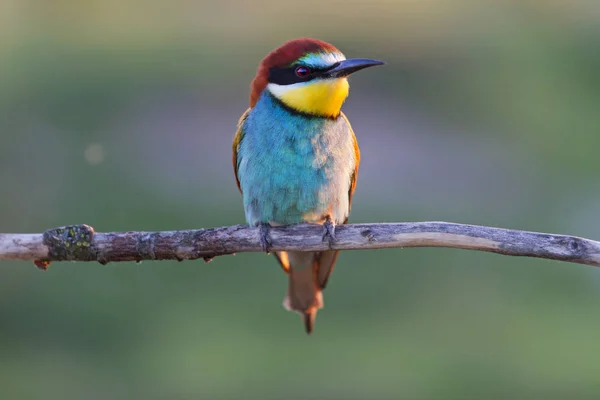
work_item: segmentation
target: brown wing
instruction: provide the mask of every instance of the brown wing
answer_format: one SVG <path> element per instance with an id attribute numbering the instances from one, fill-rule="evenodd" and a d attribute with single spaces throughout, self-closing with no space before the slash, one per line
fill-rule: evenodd
<path id="1" fill-rule="evenodd" d="M 349 203 L 351 207 L 353 195 L 355 191 L 356 187 L 360 162 L 360 151 L 356 137 L 356 136 L 347 117 L 342 112 L 341 115 L 346 121 L 350 130 L 351 135 L 352 135 L 354 151 L 355 161 L 355 168 L 354 172 L 351 177 L 351 182 L 349 192 Z M 344 224 L 347 223 L 347 218 L 344 222 Z"/>
<path id="2" fill-rule="evenodd" d="M 286 274 L 289 274 L 290 266 L 288 254 L 285 250 L 280 252 L 275 252 L 273 253 L 275 256 L 281 267 Z"/>
<path id="3" fill-rule="evenodd" d="M 237 154 L 239 146 L 242 140 L 244 135 L 243 124 L 249 113 L 251 109 L 249 107 L 243 114 L 238 122 L 237 129 L 236 133 L 233 140 L 232 149 L 232 160 L 234 172 L 235 177 L 237 186 L 240 192 L 242 192 L 238 175 L 238 163 Z"/>
<path id="4" fill-rule="evenodd" d="M 336 262 L 339 255 L 339 251 L 326 251 L 318 253 L 316 260 L 318 267 L 317 282 L 322 290 L 326 287 L 329 277 L 334 268 Z M 360 152 L 355 134 L 345 114 L 341 113 L 341 115 L 347 122 L 353 141 L 355 164 L 355 169 L 351 177 L 349 192 L 348 194 L 349 198 L 349 208 L 351 205 L 353 196 L 356 186 L 360 161 Z M 345 225 L 348 221 L 348 217 L 343 223 Z"/>

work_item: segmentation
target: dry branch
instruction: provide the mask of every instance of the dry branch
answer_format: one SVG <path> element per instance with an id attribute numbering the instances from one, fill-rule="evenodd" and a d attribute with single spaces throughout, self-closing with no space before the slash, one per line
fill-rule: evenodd
<path id="1" fill-rule="evenodd" d="M 544 258 L 596 266 L 600 266 L 600 242 L 572 236 L 532 232 L 444 222 L 416 222 L 412 223 L 390 223 L 345 225 L 336 227 L 335 243 L 323 241 L 323 227 L 316 225 L 300 225 L 272 228 L 270 232 L 273 251 L 320 251 L 332 249 L 348 250 L 415 247 L 443 247 L 492 252 L 505 255 Z M 47 230 L 42 234 L 0 234 L 0 260 L 33 260 L 39 268 L 46 268 L 51 261 L 97 261 L 103 264 L 118 261 L 209 259 L 217 256 L 242 252 L 258 252 L 262 250 L 259 239 L 259 229 L 240 225 L 208 229 L 154 232 L 124 232 L 96 233 L 88 225 L 76 225 Z"/>

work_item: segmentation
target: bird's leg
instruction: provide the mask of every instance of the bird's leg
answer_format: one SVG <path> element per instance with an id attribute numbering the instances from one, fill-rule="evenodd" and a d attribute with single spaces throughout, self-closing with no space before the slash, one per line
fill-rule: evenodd
<path id="1" fill-rule="evenodd" d="M 260 243 L 264 251 L 268 254 L 270 254 L 271 246 L 272 248 L 272 243 L 270 235 L 270 225 L 267 223 L 259 223 L 259 227 Z"/>
<path id="2" fill-rule="evenodd" d="M 322 238 L 323 241 L 328 241 L 330 248 L 335 241 L 336 241 L 335 232 L 335 224 L 330 216 L 327 216 L 325 221 L 323 225 L 325 231 Z"/>

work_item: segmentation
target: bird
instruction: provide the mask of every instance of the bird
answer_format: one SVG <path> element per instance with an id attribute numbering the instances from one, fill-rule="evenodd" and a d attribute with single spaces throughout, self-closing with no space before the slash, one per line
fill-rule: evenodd
<path id="1" fill-rule="evenodd" d="M 341 109 L 349 93 L 348 75 L 365 68 L 386 64 L 378 60 L 362 58 L 346 58 L 342 52 L 329 43 L 314 38 L 299 38 L 288 41 L 267 54 L 259 64 L 256 74 L 250 85 L 250 104 L 239 120 L 232 147 L 232 159 L 237 186 L 242 195 L 246 221 L 251 227 L 259 227 L 260 245 L 269 255 L 271 247 L 270 227 L 299 224 L 321 224 L 324 230 L 323 239 L 335 243 L 335 226 L 347 223 L 358 176 L 360 153 L 356 137 L 348 119 Z M 312 332 L 317 312 L 323 305 L 322 295 L 340 252 L 330 250 L 321 252 L 277 251 L 273 252 L 281 267 L 290 278 L 283 304 L 286 309 L 301 314 L 307 334 Z"/>

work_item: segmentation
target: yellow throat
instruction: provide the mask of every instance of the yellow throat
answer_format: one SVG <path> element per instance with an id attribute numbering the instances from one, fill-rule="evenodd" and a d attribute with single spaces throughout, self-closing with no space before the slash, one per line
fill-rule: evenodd
<path id="1" fill-rule="evenodd" d="M 304 83 L 285 85 L 268 84 L 268 88 L 271 93 L 289 107 L 300 112 L 312 115 L 334 118 L 339 115 L 342 106 L 349 93 L 349 84 L 346 78 L 315 80 Z"/>

